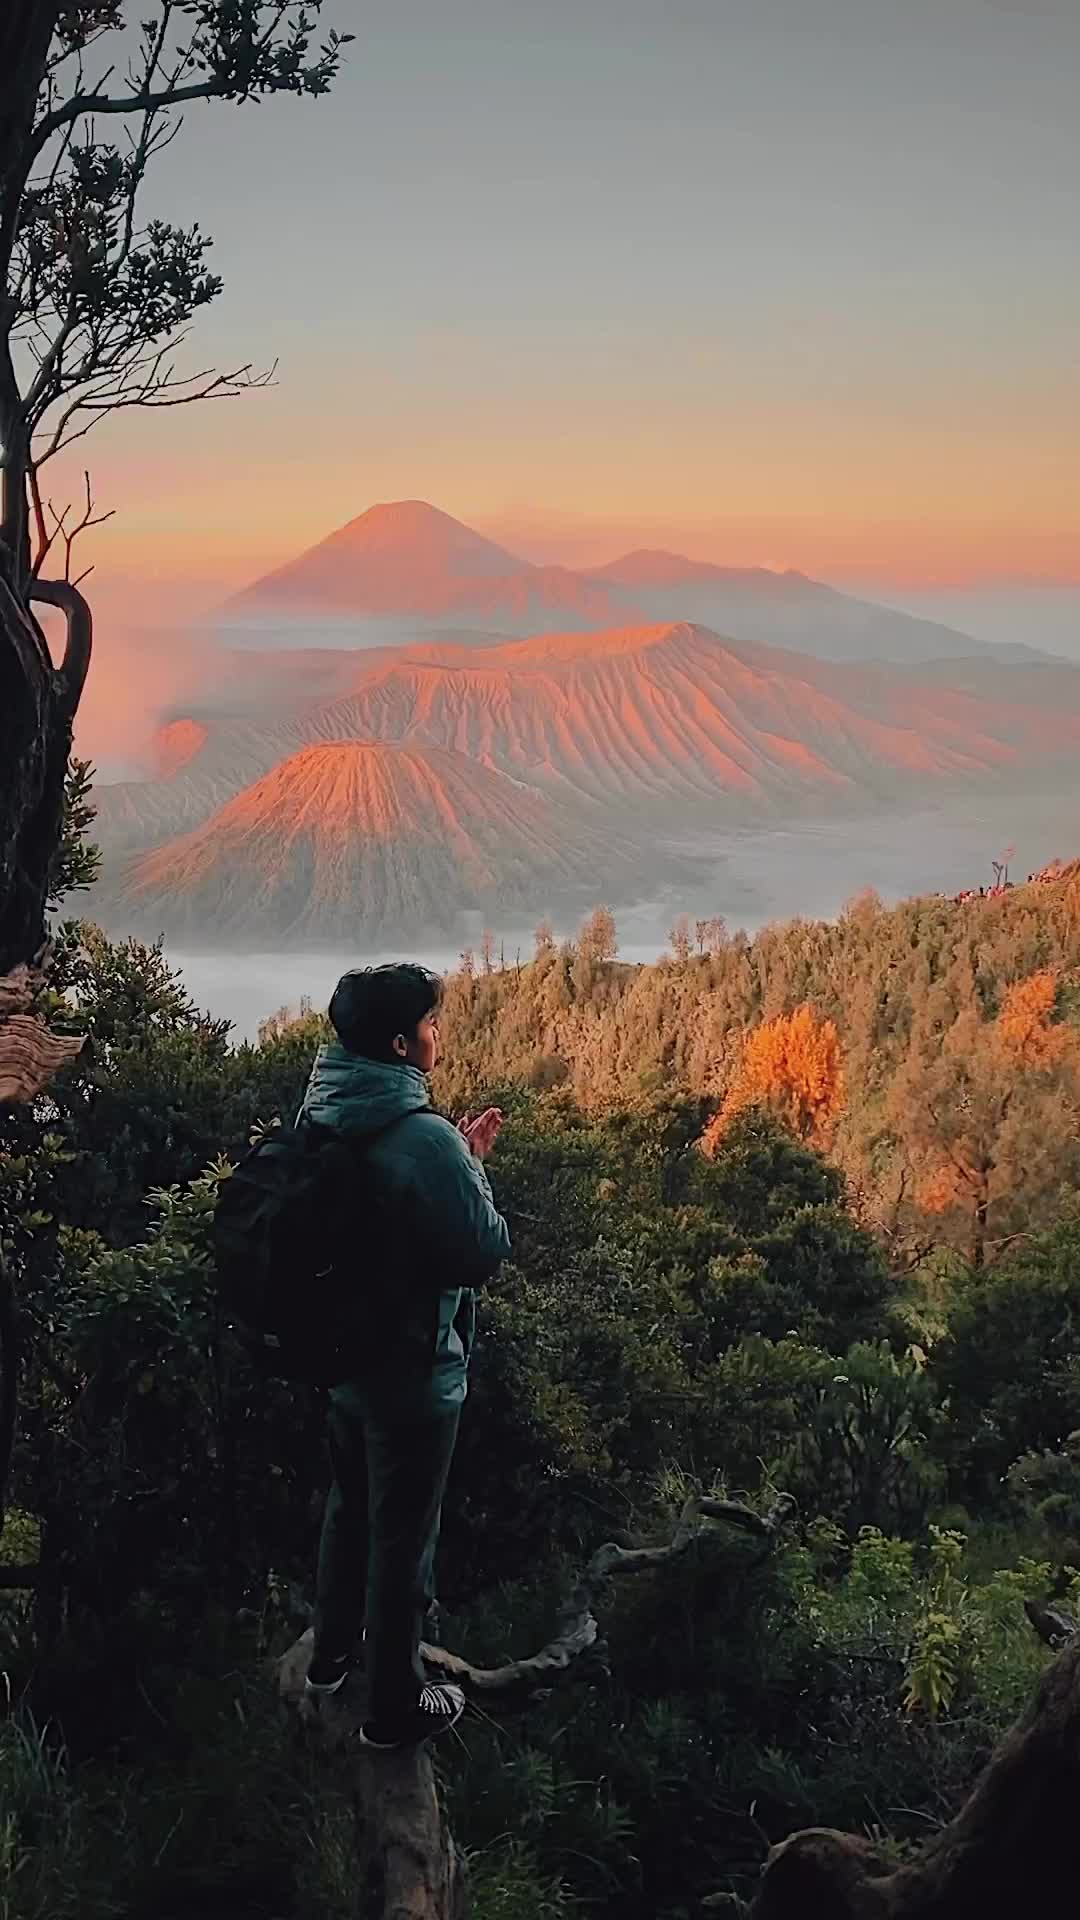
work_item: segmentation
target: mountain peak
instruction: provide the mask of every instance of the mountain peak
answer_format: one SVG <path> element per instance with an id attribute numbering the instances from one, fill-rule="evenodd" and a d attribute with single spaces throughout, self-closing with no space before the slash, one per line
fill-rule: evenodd
<path id="1" fill-rule="evenodd" d="M 376 504 L 288 564 L 256 582 L 232 601 L 232 611 L 270 620 L 320 614 L 362 623 L 381 622 L 392 631 L 461 624 L 515 635 L 571 625 L 592 627 L 612 624 L 615 610 L 601 586 L 565 568 L 533 566 L 427 502 L 411 500 Z"/>
<path id="2" fill-rule="evenodd" d="M 407 500 L 377 503 L 341 527 L 311 551 L 318 554 L 339 543 L 346 544 L 352 552 L 382 553 L 404 549 L 413 560 L 425 553 L 450 563 L 457 576 L 466 578 L 518 570 L 527 564 L 442 510 L 423 500 Z"/>
<path id="3" fill-rule="evenodd" d="M 838 661 L 892 661 L 906 665 L 985 652 L 978 642 L 908 615 L 858 601 L 791 569 L 719 566 L 662 549 L 641 548 L 600 567 L 581 571 L 529 563 L 423 499 L 379 502 L 235 598 L 225 622 L 283 627 L 297 622 L 352 627 L 379 646 L 449 627 L 509 637 L 686 621 L 752 641 Z"/>
<path id="4" fill-rule="evenodd" d="M 444 756 L 437 752 L 424 755 L 404 746 L 370 741 L 348 740 L 303 746 L 227 805 L 221 817 L 231 825 L 268 821 L 288 822 L 294 830 L 315 830 L 323 837 L 362 830 L 377 836 L 388 836 L 408 811 L 411 799 L 424 799 L 429 761 L 437 766 Z"/>
<path id="5" fill-rule="evenodd" d="M 367 616 L 450 610 L 471 584 L 531 572 L 527 564 L 444 512 L 421 500 L 378 503 L 342 526 L 294 560 L 260 579 L 234 599 L 233 607 L 290 613 L 304 609 Z"/>

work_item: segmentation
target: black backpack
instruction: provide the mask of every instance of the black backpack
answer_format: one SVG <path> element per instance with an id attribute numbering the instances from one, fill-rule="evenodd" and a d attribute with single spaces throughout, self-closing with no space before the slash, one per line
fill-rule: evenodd
<path id="1" fill-rule="evenodd" d="M 278 1378 L 326 1387 L 361 1374 L 365 1363 L 364 1267 L 378 1259 L 377 1202 L 366 1151 L 387 1128 L 357 1140 L 305 1120 L 299 1125 L 263 1134 L 221 1184 L 214 1212 L 212 1235 L 221 1306 L 262 1369 Z"/>

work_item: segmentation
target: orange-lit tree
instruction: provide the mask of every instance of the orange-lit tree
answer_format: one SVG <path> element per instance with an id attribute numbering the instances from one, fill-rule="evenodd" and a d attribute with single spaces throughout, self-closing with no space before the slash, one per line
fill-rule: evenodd
<path id="1" fill-rule="evenodd" d="M 916 1208 L 933 1222 L 943 1239 L 963 1252 L 974 1269 L 1052 1206 L 1080 1170 L 1080 1034 L 1057 1016 L 1061 985 L 1055 973 L 1042 969 L 1008 987 L 995 1018 L 983 1018 L 975 1006 L 965 1007 L 943 1036 L 928 1036 L 894 1083 L 889 1102 L 890 1124 L 912 1174 Z"/>
<path id="2" fill-rule="evenodd" d="M 845 1099 L 841 1045 L 834 1021 L 818 1018 L 807 1003 L 790 1014 L 783 1014 L 761 1024 L 750 1034 L 722 1105 L 704 1133 L 701 1147 L 711 1158 L 737 1116 L 753 1106 L 769 1110 L 801 1141 L 821 1147 L 827 1144 Z"/>

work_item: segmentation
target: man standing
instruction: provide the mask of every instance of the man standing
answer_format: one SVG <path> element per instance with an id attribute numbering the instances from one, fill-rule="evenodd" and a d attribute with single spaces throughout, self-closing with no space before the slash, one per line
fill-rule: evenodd
<path id="1" fill-rule="evenodd" d="M 494 1108 L 456 1127 L 432 1111 L 428 1079 L 438 1056 L 441 981 L 420 966 L 401 964 L 347 973 L 339 982 L 328 1009 L 336 1040 L 318 1050 L 300 1117 L 369 1145 L 365 1154 L 378 1195 L 374 1219 L 357 1220 L 358 1242 L 370 1281 L 370 1361 L 360 1377 L 330 1391 L 329 1442 L 333 1473 L 319 1548 L 315 1643 L 307 1684 L 315 1695 L 336 1693 L 356 1663 L 362 1628 L 368 1683 L 367 1715 L 359 1734 L 364 1745 L 387 1751 L 419 1743 L 455 1725 L 465 1701 L 457 1686 L 426 1683 L 419 1648 L 424 1617 L 433 1593 L 433 1570 L 443 1497 L 457 1434 L 475 1325 L 474 1289 L 489 1278 L 510 1250 L 508 1228 L 495 1207 L 482 1162 L 497 1138 L 503 1115 Z"/>

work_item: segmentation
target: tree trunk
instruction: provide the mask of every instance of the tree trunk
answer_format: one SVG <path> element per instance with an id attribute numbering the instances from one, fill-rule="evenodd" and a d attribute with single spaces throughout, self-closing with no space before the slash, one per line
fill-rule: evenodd
<path id="1" fill-rule="evenodd" d="M 13 363 L 10 338 L 14 314 L 10 288 L 10 265 L 19 206 L 29 169 L 31 136 L 48 53 L 62 8 L 62 0 L 5 0 L 0 9 L 0 471 L 4 477 L 0 507 L 0 542 L 7 548 L 16 592 L 22 596 L 28 571 L 26 493 L 26 440 L 19 388 Z"/>
<path id="2" fill-rule="evenodd" d="M 59 837 L 64 783 L 74 716 L 89 659 L 90 615 L 83 598 L 70 588 L 42 587 L 33 596 L 63 606 L 68 618 L 68 646 L 63 667 L 55 671 L 41 629 L 32 614 L 26 502 L 26 429 L 10 344 L 14 307 L 11 291 L 11 257 L 19 206 L 29 170 L 31 136 L 49 48 L 61 10 L 61 0 L 5 0 L 0 9 L 0 468 L 3 486 L 0 520 L 0 980 L 21 964 L 30 967 L 44 944 L 49 871 Z"/>
<path id="3" fill-rule="evenodd" d="M 797 1833 L 772 1851 L 757 1898 L 750 1909 L 752 1920 L 1018 1920 L 1074 1911 L 1080 1867 L 1075 1811 L 1080 1804 L 1080 1635 L 1047 1667 L 1028 1710 L 1001 1744 L 964 1807 L 911 1864 L 893 1869 L 865 1840 L 823 1828 Z"/>
<path id="4" fill-rule="evenodd" d="M 61 834 L 64 790 L 74 719 L 89 663 L 93 625 L 88 605 L 74 587 L 52 582 L 17 583 L 17 570 L 0 547 L 0 982 L 37 962 L 46 940 L 46 907 L 52 865 Z M 62 665 L 54 668 L 42 631 L 30 610 L 30 598 L 63 608 L 67 618 L 68 634 Z M 4 1076 L 3 1042 L 0 1038 L 0 1083 Z M 0 1014 L 26 1010 L 0 1004 Z"/>
<path id="5" fill-rule="evenodd" d="M 377 1756 L 358 1746 L 355 1738 L 358 1716 L 355 1701 L 328 1699 L 315 1706 L 303 1690 L 311 1649 L 311 1634 L 305 1635 L 276 1666 L 281 1696 L 349 1766 L 356 1821 L 356 1879 L 362 1890 L 360 1908 L 367 1920 L 466 1920 L 465 1870 L 442 1813 L 430 1755 L 425 1747 Z"/>
<path id="6" fill-rule="evenodd" d="M 48 52 L 62 8 L 62 0 L 6 0 L 0 12 L 0 197 L 4 194 L 10 182 L 16 182 L 16 191 L 20 193 L 27 141 L 32 125 Z"/>
<path id="7" fill-rule="evenodd" d="M 31 165 L 31 138 L 48 55 L 62 7 L 62 0 L 0 0 L 0 1103 L 29 1099 L 81 1044 L 51 1036 L 31 1008 L 39 976 L 34 970 L 44 950 L 50 875 L 61 832 L 64 789 L 74 719 L 89 663 L 92 633 L 89 607 L 73 586 L 32 582 L 27 527 L 27 433 L 10 341 L 15 313 L 11 287 L 12 252 L 20 204 Z M 0 1321 L 0 1515 L 16 1412 L 15 1314 L 6 1271 L 2 1276 L 4 1308 Z M 42 631 L 31 611 L 32 598 L 62 608 L 67 619 L 67 641 L 62 665 L 55 669 Z"/>

